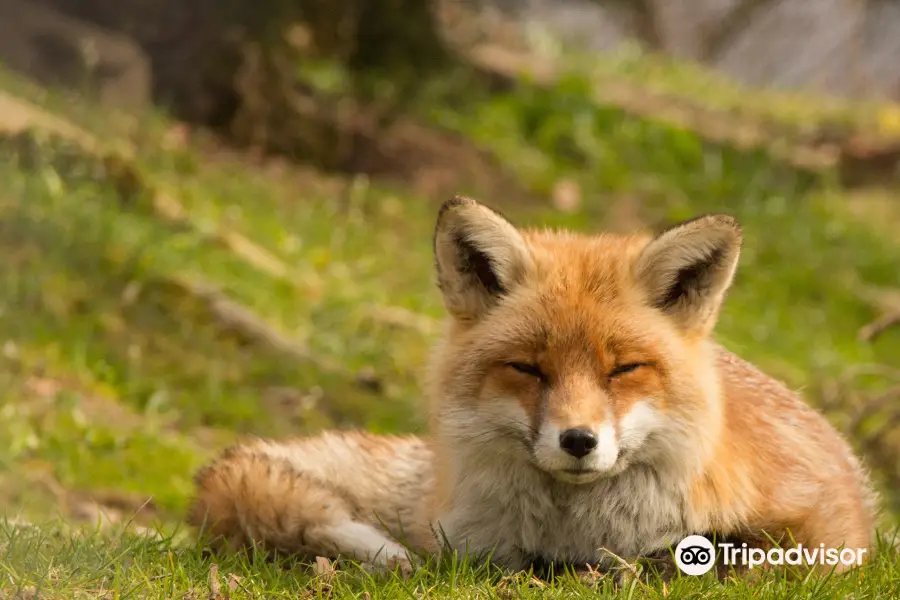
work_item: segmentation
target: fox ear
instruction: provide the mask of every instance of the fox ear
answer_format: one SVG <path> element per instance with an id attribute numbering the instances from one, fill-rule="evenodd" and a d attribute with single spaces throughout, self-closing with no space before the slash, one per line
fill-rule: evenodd
<path id="1" fill-rule="evenodd" d="M 516 285 L 521 282 L 533 263 L 523 238 L 517 229 L 500 214 L 472 199 L 457 196 L 444 203 L 439 211 L 434 237 L 434 247 L 438 283 L 448 312 L 459 320 L 477 320 Z"/>
<path id="2" fill-rule="evenodd" d="M 646 292 L 650 303 L 673 317 L 681 328 L 709 334 L 715 324 L 721 304 L 732 281 L 738 262 L 742 240 L 742 231 L 736 219 L 727 215 L 708 215 L 681 223 L 661 233 L 647 245 L 636 262 L 636 277 Z"/>

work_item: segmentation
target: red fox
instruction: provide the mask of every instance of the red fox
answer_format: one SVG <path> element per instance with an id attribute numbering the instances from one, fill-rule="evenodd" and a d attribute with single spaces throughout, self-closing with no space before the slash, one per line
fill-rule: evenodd
<path id="1" fill-rule="evenodd" d="M 368 561 L 383 567 L 410 568 L 408 549 L 433 553 L 448 544 L 454 550 L 489 554 L 496 565 L 517 571 L 538 560 L 579 564 L 600 562 L 607 551 L 630 559 L 666 550 L 688 535 L 712 533 L 758 542 L 789 538 L 807 547 L 872 549 L 877 501 L 866 472 L 838 432 L 796 394 L 715 343 L 710 337 L 739 260 L 743 232 L 734 217 L 707 214 L 656 234 L 594 235 L 518 229 L 499 213 L 471 199 L 456 196 L 440 208 L 434 236 L 437 278 L 449 319 L 429 363 L 430 432 L 427 438 L 332 432 L 291 441 L 253 441 L 232 448 L 197 474 L 198 493 L 188 518 L 219 547 L 235 549 L 253 544 L 280 551 Z"/>

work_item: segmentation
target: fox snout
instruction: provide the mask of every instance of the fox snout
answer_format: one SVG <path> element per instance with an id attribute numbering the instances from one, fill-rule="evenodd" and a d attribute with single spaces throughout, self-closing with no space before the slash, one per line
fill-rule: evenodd
<path id="1" fill-rule="evenodd" d="M 577 459 L 583 458 L 592 452 L 598 445 L 598 437 L 588 428 L 579 427 L 567 429 L 560 434 L 559 441 L 560 447 L 566 452 Z"/>
<path id="2" fill-rule="evenodd" d="M 586 425 L 562 428 L 552 422 L 546 422 L 541 426 L 539 436 L 534 448 L 534 458 L 541 469 L 564 481 L 575 483 L 585 483 L 609 472 L 615 465 L 619 457 L 619 447 L 615 427 L 609 422 L 591 426 Z"/>

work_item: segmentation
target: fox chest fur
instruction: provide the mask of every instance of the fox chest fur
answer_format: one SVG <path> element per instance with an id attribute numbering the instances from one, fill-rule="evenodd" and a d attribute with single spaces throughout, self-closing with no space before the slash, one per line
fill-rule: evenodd
<path id="1" fill-rule="evenodd" d="M 596 563 L 612 554 L 631 557 L 666 549 L 690 533 L 686 511 L 686 491 L 672 479 L 667 478 L 645 465 L 636 465 L 621 474 L 587 485 L 575 485 L 558 481 L 526 463 L 514 460 L 498 461 L 494 464 L 466 472 L 457 482 L 453 495 L 453 507 L 437 520 L 436 527 L 457 551 L 472 553 L 492 553 L 494 563 L 513 569 L 523 568 L 534 559 L 573 564 Z"/>

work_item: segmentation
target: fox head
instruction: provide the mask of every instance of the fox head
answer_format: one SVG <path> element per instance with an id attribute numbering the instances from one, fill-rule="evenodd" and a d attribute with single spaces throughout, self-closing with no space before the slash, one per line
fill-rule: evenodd
<path id="1" fill-rule="evenodd" d="M 563 483 L 584 484 L 623 472 L 633 464 L 684 460 L 689 453 L 702 453 L 704 441 L 713 438 L 718 404 L 718 381 L 709 337 L 738 262 L 742 237 L 737 220 L 725 215 L 709 215 L 678 224 L 655 236 L 649 234 L 588 236 L 562 232 L 520 230 L 495 211 L 469 198 L 455 197 L 440 208 L 434 238 L 437 279 L 450 318 L 447 331 L 435 350 L 431 369 L 434 427 L 438 439 L 478 461 L 525 461 Z"/>

